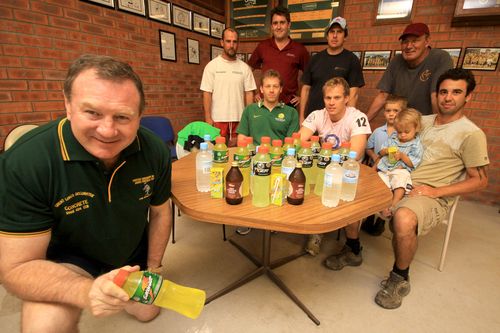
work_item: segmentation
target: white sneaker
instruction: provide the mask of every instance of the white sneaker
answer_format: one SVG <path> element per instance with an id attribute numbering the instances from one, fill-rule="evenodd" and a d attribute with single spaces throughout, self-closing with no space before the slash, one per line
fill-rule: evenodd
<path id="1" fill-rule="evenodd" d="M 314 235 L 309 235 L 309 237 L 307 245 L 305 251 L 309 253 L 311 256 L 315 256 L 320 253 L 320 248 L 323 236 L 323 234 L 312 234 Z"/>

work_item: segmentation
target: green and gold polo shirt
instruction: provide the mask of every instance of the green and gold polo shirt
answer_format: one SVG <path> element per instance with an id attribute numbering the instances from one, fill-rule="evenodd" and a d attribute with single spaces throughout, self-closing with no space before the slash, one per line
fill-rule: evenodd
<path id="1" fill-rule="evenodd" d="M 51 245 L 64 249 L 74 254 L 90 258 L 106 264 L 118 267 L 124 265 L 137 247 L 143 234 L 147 229 L 148 207 L 163 204 L 170 197 L 171 183 L 171 161 L 169 152 L 164 143 L 152 132 L 141 127 L 134 142 L 124 149 L 114 169 L 107 172 L 100 161 L 86 151 L 74 137 L 69 120 L 64 118 L 37 128 L 24 135 L 7 151 L 0 156 L 0 236 L 25 237 L 51 232 Z"/>
<path id="2" fill-rule="evenodd" d="M 282 103 L 280 103 L 271 111 L 261 102 L 248 105 L 243 112 L 239 125 L 237 129 L 237 133 L 253 137 L 255 145 L 260 145 L 260 140 L 262 136 L 270 136 L 272 140 L 277 139 L 285 140 L 284 138 L 299 130 L 299 121 L 298 112 L 294 109 Z"/>

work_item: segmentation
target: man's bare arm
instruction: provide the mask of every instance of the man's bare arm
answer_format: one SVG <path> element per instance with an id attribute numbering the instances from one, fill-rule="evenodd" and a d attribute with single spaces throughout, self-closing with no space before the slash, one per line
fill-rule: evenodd
<path id="1" fill-rule="evenodd" d="M 299 109 L 299 125 L 300 123 L 301 125 L 305 118 L 305 110 L 309 96 L 311 86 L 307 85 L 303 84 L 305 85 L 302 85 L 300 100 Z"/>
<path id="2" fill-rule="evenodd" d="M 381 109 L 382 109 L 389 94 L 385 92 L 381 91 L 379 91 L 379 92 L 376 97 L 375 97 L 366 114 L 367 114 L 368 120 L 371 121 L 375 118 Z"/>
<path id="3" fill-rule="evenodd" d="M 158 206 L 150 206 L 149 225 L 148 261 L 147 264 L 149 268 L 156 268 L 161 266 L 163 256 L 170 237 L 172 222 L 171 205 L 171 201 L 167 200 L 166 202 Z"/>
<path id="4" fill-rule="evenodd" d="M 212 93 L 210 92 L 203 91 L 203 105 L 205 120 L 205 122 L 211 125 L 214 123 L 212 119 L 211 113 L 212 97 Z"/>
<path id="5" fill-rule="evenodd" d="M 359 95 L 359 88 L 357 87 L 350 87 L 349 92 L 349 100 L 347 104 L 348 106 L 355 107 L 357 103 Z"/>

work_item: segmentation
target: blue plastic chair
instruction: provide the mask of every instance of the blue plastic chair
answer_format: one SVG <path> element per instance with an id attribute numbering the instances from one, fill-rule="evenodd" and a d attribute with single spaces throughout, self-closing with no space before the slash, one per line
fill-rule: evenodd
<path id="1" fill-rule="evenodd" d="M 175 134 L 173 128 L 169 119 L 165 117 L 159 116 L 143 116 L 141 119 L 141 125 L 149 129 L 159 136 L 166 144 L 170 150 L 172 159 L 174 160 L 177 159 L 176 149 L 174 139 L 175 141 Z"/>

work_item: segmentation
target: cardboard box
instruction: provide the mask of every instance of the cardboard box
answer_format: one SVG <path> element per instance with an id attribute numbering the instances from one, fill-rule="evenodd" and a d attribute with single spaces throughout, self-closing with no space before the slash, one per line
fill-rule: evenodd
<path id="1" fill-rule="evenodd" d="M 214 198 L 223 198 L 224 196 L 224 167 L 211 167 L 210 172 L 210 187 L 211 197 Z"/>

